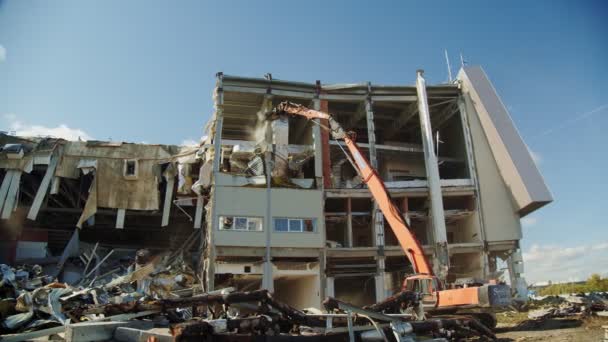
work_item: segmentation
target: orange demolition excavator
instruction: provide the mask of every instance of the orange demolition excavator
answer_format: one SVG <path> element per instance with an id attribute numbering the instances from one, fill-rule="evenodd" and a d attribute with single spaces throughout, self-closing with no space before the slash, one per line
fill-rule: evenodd
<path id="1" fill-rule="evenodd" d="M 343 141 L 350 153 L 344 152 L 371 193 L 412 265 L 415 274 L 406 278 L 403 284 L 403 290 L 414 291 L 422 294 L 422 302 L 425 312 L 442 313 L 453 313 L 465 309 L 482 314 L 490 309 L 511 305 L 511 294 L 509 285 L 499 284 L 477 284 L 470 286 L 448 288 L 435 276 L 419 242 L 409 228 L 402 214 L 391 199 L 383 181 L 362 153 L 355 141 L 355 134 L 345 132 L 341 126 L 330 114 L 308 108 L 304 106 L 288 102 L 281 102 L 269 115 L 269 119 L 275 119 L 287 115 L 304 117 L 310 120 L 317 119 L 327 120 L 330 126 L 314 121 L 324 129 L 328 130 L 336 141 Z M 484 317 L 483 321 L 489 325 L 495 325 L 495 320 L 490 317 Z"/>

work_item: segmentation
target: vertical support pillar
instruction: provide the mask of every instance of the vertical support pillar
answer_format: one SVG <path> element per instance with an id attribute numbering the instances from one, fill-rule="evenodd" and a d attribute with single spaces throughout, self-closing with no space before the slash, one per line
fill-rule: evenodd
<path id="1" fill-rule="evenodd" d="M 324 188 L 332 188 L 331 171 L 330 149 L 329 140 L 329 132 L 326 130 L 321 130 L 322 161 L 323 175 L 323 182 Z M 329 112 L 328 107 L 328 100 L 320 100 L 320 111 L 327 113 Z M 321 119 L 320 123 L 326 127 L 328 127 L 329 123 L 327 119 Z"/>
<path id="2" fill-rule="evenodd" d="M 449 266 L 449 256 L 442 195 L 437 157 L 435 153 L 429 109 L 426 92 L 426 85 L 422 70 L 418 70 L 416 86 L 417 87 L 419 115 L 424 153 L 427 178 L 431 203 L 431 216 L 433 228 L 434 248 L 434 259 L 433 266 L 435 274 L 442 280 L 446 279 Z"/>
<path id="3" fill-rule="evenodd" d="M 350 197 L 346 199 L 346 208 L 347 218 L 346 239 L 346 246 L 344 247 L 352 248 L 353 246 L 353 236 L 352 215 L 352 201 Z"/>
<path id="4" fill-rule="evenodd" d="M 12 170 L 12 176 L 10 180 L 10 185 L 8 189 L 2 210 L 1 219 L 9 219 L 12 213 L 17 205 L 19 188 L 20 184 L 20 179 L 22 174 L 22 170 Z"/>
<path id="5" fill-rule="evenodd" d="M 327 277 L 326 280 L 326 297 L 335 297 L 335 291 L 334 282 L 335 278 L 333 277 Z"/>
<path id="6" fill-rule="evenodd" d="M 378 268 L 377 273 L 375 276 L 375 288 L 376 302 L 379 302 L 387 298 L 385 279 L 386 276 L 385 271 L 385 256 L 383 255 L 377 257 L 377 266 Z"/>
<path id="7" fill-rule="evenodd" d="M 467 106 L 464 98 L 465 94 L 461 94 L 458 101 L 458 104 L 465 143 L 469 173 L 470 178 L 474 185 L 476 194 L 475 198 L 477 215 L 479 224 L 478 234 L 484 247 L 482 253 L 482 260 L 483 278 L 487 278 L 492 271 L 490 269 L 490 261 L 488 255 L 485 224 L 482 205 L 481 194 L 479 187 L 479 185 L 475 157 L 474 146 L 469 126 Z"/>
<path id="8" fill-rule="evenodd" d="M 209 229 L 207 229 L 207 249 L 205 252 L 205 259 L 203 263 L 205 278 L 205 291 L 208 292 L 214 290 L 215 264 L 215 252 L 214 231 L 219 227 L 219 217 L 216 211 L 217 201 L 215 194 L 217 190 L 217 184 L 212 186 L 210 221 Z M 215 126 L 213 140 L 214 149 L 212 169 L 213 180 L 217 179 L 220 168 L 221 146 L 223 119 L 223 73 L 219 72 L 216 76 L 216 85 L 214 101 L 215 113 Z"/>
<path id="9" fill-rule="evenodd" d="M 52 155 L 46 171 L 40 184 L 36 194 L 33 202 L 28 213 L 27 218 L 31 220 L 36 220 L 39 211 L 43 201 L 47 193 L 56 168 L 59 157 L 55 155 Z"/>
<path id="10" fill-rule="evenodd" d="M 166 227 L 169 223 L 170 214 L 173 197 L 174 188 L 175 182 L 175 178 L 176 174 L 173 165 L 169 164 L 166 171 L 165 170 L 164 176 L 166 179 L 167 183 L 166 185 L 165 198 L 163 210 L 161 227 Z"/>
<path id="11" fill-rule="evenodd" d="M 321 249 L 319 253 L 319 293 L 320 291 L 319 296 L 320 302 L 318 303 L 319 307 L 323 307 L 321 302 L 325 299 L 327 295 L 326 296 L 327 277 L 325 272 L 326 268 L 326 256 L 325 249 Z"/>
<path id="12" fill-rule="evenodd" d="M 267 125 L 265 135 L 266 148 L 265 157 L 266 185 L 266 204 L 265 227 L 265 234 L 266 238 L 265 243 L 265 251 L 262 284 L 262 288 L 274 293 L 274 285 L 271 252 L 272 217 L 271 203 L 272 177 L 272 162 L 271 164 L 273 144 L 272 146 L 273 136 L 272 125 Z M 269 112 L 272 108 L 272 94 L 267 94 L 262 105 L 262 112 Z"/>
<path id="13" fill-rule="evenodd" d="M 126 212 L 126 209 L 119 209 L 117 210 L 116 223 L 115 228 L 119 229 L 123 229 L 124 228 L 124 224 Z"/>
<path id="14" fill-rule="evenodd" d="M 377 273 L 375 277 L 375 293 L 377 302 L 386 298 L 385 283 L 385 262 L 384 247 L 385 243 L 384 232 L 384 218 L 376 202 L 373 200 L 372 209 L 372 224 L 373 238 L 372 240 L 377 248 L 377 254 L 376 258 L 377 266 Z M 374 117 L 373 108 L 373 103 L 371 97 L 371 90 L 372 92 L 371 82 L 367 83 L 367 96 L 365 102 L 365 107 L 367 126 L 369 149 L 369 159 L 370 163 L 374 169 L 378 170 L 378 163 L 376 146 Z"/>
<path id="15" fill-rule="evenodd" d="M 523 276 L 524 271 L 523 264 L 523 260 L 521 250 L 522 249 L 516 248 L 507 259 L 507 263 L 512 291 L 515 299 L 526 302 L 528 294 L 526 281 Z"/>
<path id="16" fill-rule="evenodd" d="M 313 144 L 314 148 L 315 168 L 315 177 L 318 188 L 323 188 L 323 183 L 322 181 L 323 177 L 323 146 L 322 142 L 321 129 L 319 125 L 320 121 L 319 119 L 314 119 L 315 124 L 312 125 Z M 315 98 L 312 102 L 312 108 L 316 110 L 321 110 L 321 106 L 320 101 L 317 94 Z"/>
<path id="17" fill-rule="evenodd" d="M 12 180 L 14 176 L 17 171 L 11 169 L 7 169 L 2 183 L 0 187 L 0 212 L 1 212 L 5 202 Z"/>
<path id="18" fill-rule="evenodd" d="M 198 195 L 197 198 L 195 215 L 194 220 L 194 224 L 193 228 L 196 229 L 200 229 L 202 226 L 202 218 L 204 209 L 203 207 L 204 201 L 203 196 Z"/>
<path id="19" fill-rule="evenodd" d="M 377 160 L 376 149 L 375 128 L 374 121 L 373 105 L 371 97 L 371 84 L 369 81 L 368 84 L 367 97 L 365 101 L 365 107 L 367 123 L 368 138 L 369 148 L 369 160 L 373 168 L 376 169 L 378 168 L 378 164 Z"/>

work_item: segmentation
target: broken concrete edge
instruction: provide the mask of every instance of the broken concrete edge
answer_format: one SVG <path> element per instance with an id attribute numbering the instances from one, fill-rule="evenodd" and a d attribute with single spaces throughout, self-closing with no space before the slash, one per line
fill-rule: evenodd
<path id="1" fill-rule="evenodd" d="M 83 324 L 87 324 L 103 322 L 122 322 L 137 318 L 148 316 L 158 313 L 158 310 L 150 310 L 134 313 L 120 314 L 86 322 L 75 323 L 41 330 L 16 334 L 9 334 L 0 336 L 0 341 L 5 342 L 14 342 L 25 341 L 37 338 L 51 335 L 64 332 L 71 326 L 79 326 Z"/>

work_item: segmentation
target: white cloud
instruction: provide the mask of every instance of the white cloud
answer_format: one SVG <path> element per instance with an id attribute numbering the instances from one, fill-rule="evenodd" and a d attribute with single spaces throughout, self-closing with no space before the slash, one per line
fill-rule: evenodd
<path id="1" fill-rule="evenodd" d="M 608 264 L 608 241 L 591 244 L 566 247 L 554 245 L 541 245 L 535 244 L 531 246 L 529 250 L 523 253 L 525 272 L 527 280 L 531 283 L 536 283 L 550 281 L 555 282 L 574 281 L 585 280 L 593 273 L 599 273 L 607 277 L 604 265 Z"/>
<path id="2" fill-rule="evenodd" d="M 606 242 L 602 243 L 596 244 L 592 246 L 592 250 L 604 250 L 608 249 L 608 242 Z"/>
<path id="3" fill-rule="evenodd" d="M 4 46 L 0 45 L 0 62 L 2 62 L 6 60 L 7 52 L 6 48 Z"/>
<path id="4" fill-rule="evenodd" d="M 538 222 L 538 220 L 536 217 L 532 217 L 528 216 L 521 219 L 521 224 L 522 226 L 527 228 L 535 226 Z"/>
<path id="5" fill-rule="evenodd" d="M 16 115 L 12 114 L 5 114 L 4 117 L 9 124 L 9 130 L 14 131 L 16 135 L 20 136 L 41 137 L 47 137 L 47 136 L 69 140 L 90 140 L 93 138 L 82 129 L 72 128 L 64 124 L 60 124 L 56 127 L 48 127 L 40 125 L 32 125 L 24 123 L 17 119 Z"/>
<path id="6" fill-rule="evenodd" d="M 190 138 L 182 140 L 182 141 L 180 144 L 180 146 L 198 146 L 203 142 L 207 140 L 207 136 L 205 135 L 204 135 L 198 140 L 192 139 Z"/>
<path id="7" fill-rule="evenodd" d="M 199 144 L 200 143 L 193 139 L 184 139 L 180 144 L 180 146 L 198 146 Z"/>

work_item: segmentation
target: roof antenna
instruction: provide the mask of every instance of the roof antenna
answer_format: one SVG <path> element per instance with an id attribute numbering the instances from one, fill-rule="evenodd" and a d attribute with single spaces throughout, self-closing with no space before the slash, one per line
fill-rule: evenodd
<path id="1" fill-rule="evenodd" d="M 448 74 L 448 82 L 451 83 L 452 83 L 452 74 L 451 67 L 448 54 L 447 49 L 444 49 L 445 56 L 447 68 Z"/>
<path id="2" fill-rule="evenodd" d="M 467 64 L 467 63 L 464 59 L 462 52 L 460 52 L 461 67 L 464 68 Z"/>

